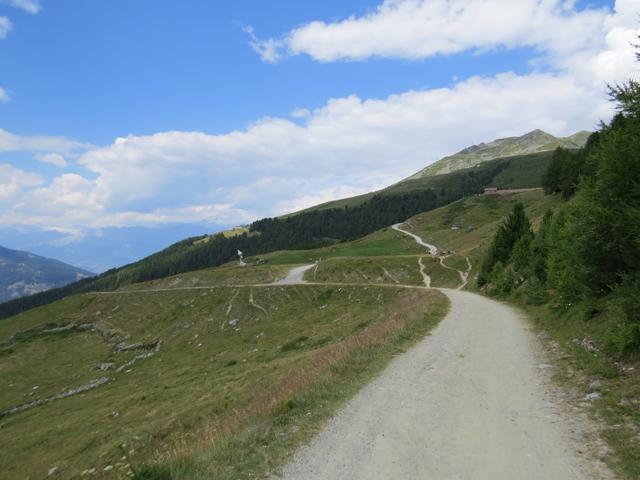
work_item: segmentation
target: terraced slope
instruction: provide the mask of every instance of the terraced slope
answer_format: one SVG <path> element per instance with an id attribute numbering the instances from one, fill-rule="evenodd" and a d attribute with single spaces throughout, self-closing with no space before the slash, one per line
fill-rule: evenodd
<path id="1" fill-rule="evenodd" d="M 44 478 L 53 467 L 64 479 L 86 474 L 94 478 L 126 478 L 148 463 L 168 463 L 181 472 L 179 478 L 235 478 L 247 471 L 264 471 L 294 443 L 302 441 L 341 398 L 383 365 L 383 360 L 434 325 L 446 309 L 446 299 L 438 292 L 397 287 L 307 286 L 214 286 L 202 288 L 203 277 L 198 280 L 184 275 L 181 281 L 139 286 L 138 290 L 79 295 L 0 322 L 0 421 L 3 477 L 10 478 Z M 259 427 L 265 436 L 284 435 L 285 444 L 248 438 L 241 432 Z M 248 463 L 227 457 L 239 448 Z M 226 267 L 249 273 L 252 268 Z M 314 412 L 310 419 L 304 416 L 309 409 Z M 317 405 L 319 396 L 329 396 Z M 271 453 L 263 459 L 264 447 Z M 230 440 L 234 447 L 223 447 Z"/>

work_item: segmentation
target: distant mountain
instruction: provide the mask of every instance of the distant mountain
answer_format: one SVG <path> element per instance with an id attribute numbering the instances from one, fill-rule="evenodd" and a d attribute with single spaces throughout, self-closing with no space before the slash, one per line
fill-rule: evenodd
<path id="1" fill-rule="evenodd" d="M 569 137 L 556 137 L 541 130 L 537 129 L 519 137 L 511 137 L 499 139 L 490 142 L 468 147 L 457 153 L 443 158 L 405 179 L 412 180 L 428 176 L 434 176 L 472 167 L 484 162 L 501 158 L 550 151 L 560 147 L 575 149 L 584 146 L 591 132 L 581 131 Z"/>
<path id="2" fill-rule="evenodd" d="M 81 235 L 73 236 L 63 232 L 45 229 L 35 226 L 17 224 L 0 227 L 0 245 L 12 249 L 26 250 L 45 257 L 58 259 L 62 261 L 96 273 L 134 262 L 185 238 L 214 233 L 226 229 L 230 225 L 222 224 L 186 223 L 182 224 L 172 224 L 149 227 L 108 227 L 97 229 L 86 229 Z"/>
<path id="3" fill-rule="evenodd" d="M 71 266 L 59 261 L 43 257 L 27 252 L 8 249 L 0 246 L 0 302 L 6 301 L 64 285 L 94 275 L 90 272 Z"/>

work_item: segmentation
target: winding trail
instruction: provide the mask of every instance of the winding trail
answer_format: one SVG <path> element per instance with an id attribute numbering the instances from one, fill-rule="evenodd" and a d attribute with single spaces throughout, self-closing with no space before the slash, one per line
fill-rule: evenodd
<path id="1" fill-rule="evenodd" d="M 457 272 L 461 280 L 461 284 L 456 288 L 461 291 L 468 283 L 468 278 L 471 271 L 472 267 L 471 263 L 468 257 L 465 257 L 468 267 L 469 268 L 465 271 L 458 270 L 445 264 L 444 260 L 449 257 L 445 256 L 441 256 L 439 261 L 441 266 L 446 269 L 451 270 Z"/>
<path id="2" fill-rule="evenodd" d="M 419 267 L 420 273 L 423 279 L 424 284 L 426 288 L 430 288 L 431 286 L 431 280 L 430 276 L 426 273 L 425 269 L 425 265 L 423 263 L 422 258 L 421 256 L 418 260 Z"/>
<path id="3" fill-rule="evenodd" d="M 487 480 L 577 480 L 614 478 L 608 470 L 585 451 L 585 447 L 572 432 L 581 430 L 579 422 L 560 409 L 562 403 L 552 394 L 548 378 L 538 366 L 543 359 L 537 340 L 523 317 L 510 307 L 473 293 L 457 290 L 441 289 L 451 300 L 451 310 L 430 335 L 407 352 L 397 357 L 382 373 L 355 396 L 306 447 L 302 448 L 284 469 L 282 478 L 290 480 L 374 480 L 378 479 Z"/>
<path id="4" fill-rule="evenodd" d="M 459 274 L 461 281 L 461 285 L 456 288 L 462 290 L 468 283 L 469 275 L 472 269 L 471 263 L 468 257 L 464 257 L 469 268 L 465 271 L 458 270 L 445 264 L 444 261 L 449 255 L 439 255 L 439 263 L 443 268 L 457 272 Z M 411 237 L 420 245 L 426 247 L 429 251 L 430 254 L 434 256 L 438 254 L 440 250 L 435 246 L 424 241 L 420 236 L 401 228 L 403 223 L 393 224 L 391 228 L 395 230 Z M 420 261 L 420 270 L 424 279 L 424 267 Z M 430 286 L 431 283 L 429 279 L 429 285 L 425 280 L 425 285 Z"/>
<path id="5" fill-rule="evenodd" d="M 392 229 L 405 234 L 413 238 L 418 244 L 427 248 L 430 254 L 434 256 L 438 254 L 438 248 L 435 246 L 424 241 L 421 237 L 401 228 L 404 223 L 400 223 L 392 225 Z"/>

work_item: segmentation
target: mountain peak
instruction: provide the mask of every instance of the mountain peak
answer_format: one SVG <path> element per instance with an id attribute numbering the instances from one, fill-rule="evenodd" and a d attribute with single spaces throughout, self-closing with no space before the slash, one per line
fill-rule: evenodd
<path id="1" fill-rule="evenodd" d="M 445 157 L 432 164 L 408 178 L 407 180 L 415 179 L 427 176 L 432 176 L 449 173 L 460 169 L 469 168 L 484 162 L 496 159 L 519 155 L 523 155 L 553 150 L 558 147 L 562 147 L 574 149 L 582 147 L 586 141 L 591 132 L 581 131 L 568 137 L 556 137 L 540 129 L 535 129 L 521 136 L 500 138 L 487 143 L 482 143 L 468 147 L 453 155 Z"/>

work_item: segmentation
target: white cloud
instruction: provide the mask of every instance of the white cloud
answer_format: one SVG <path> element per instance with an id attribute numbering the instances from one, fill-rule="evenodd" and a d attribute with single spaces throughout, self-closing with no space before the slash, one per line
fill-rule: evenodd
<path id="1" fill-rule="evenodd" d="M 283 46 L 283 41 L 271 39 L 267 40 L 261 40 L 256 36 L 252 27 L 247 27 L 243 30 L 250 36 L 250 45 L 260 56 L 263 60 L 269 63 L 276 63 L 281 57 L 280 51 Z"/>
<path id="2" fill-rule="evenodd" d="M 83 148 L 87 148 L 89 145 L 62 137 L 35 135 L 29 135 L 25 136 L 12 133 L 0 128 L 0 152 L 17 151 L 44 152 L 56 152 L 60 153 L 69 152 Z"/>
<path id="3" fill-rule="evenodd" d="M 80 155 L 77 163 L 87 169 L 87 175 L 67 174 L 58 176 L 48 185 L 24 190 L 16 204 L 20 206 L 0 217 L 0 223 L 20 221 L 45 227 L 64 227 L 148 224 L 172 221 L 208 221 L 218 223 L 243 223 L 258 217 L 284 213 L 334 198 L 360 193 L 392 183 L 416 171 L 440 157 L 468 145 L 495 138 L 520 134 L 538 127 L 560 136 L 595 126 L 598 120 L 610 115 L 610 105 L 601 89 L 597 93 L 567 75 L 539 74 L 522 76 L 507 73 L 489 78 L 475 77 L 449 88 L 411 91 L 381 99 L 362 99 L 356 96 L 334 99 L 297 122 L 279 118 L 264 118 L 244 130 L 221 135 L 211 135 L 200 132 L 164 132 L 153 135 L 118 138 L 109 146 L 91 149 Z"/>
<path id="4" fill-rule="evenodd" d="M 8 34 L 12 29 L 12 24 L 9 18 L 8 17 L 0 16 L 0 39 L 6 38 Z"/>
<path id="5" fill-rule="evenodd" d="M 0 88 L 0 103 L 2 103 L 6 102 L 10 100 L 10 97 L 8 93 L 1 87 Z"/>
<path id="6" fill-rule="evenodd" d="M 489 77 L 472 77 L 445 88 L 414 90 L 374 100 L 353 96 L 331 99 L 315 110 L 297 109 L 288 118 L 263 118 L 244 129 L 218 135 L 196 132 L 167 131 L 145 136 L 131 135 L 97 148 L 59 137 L 19 136 L 0 129 L 0 151 L 33 151 L 41 161 L 52 153 L 60 155 L 79 154 L 78 165 L 86 171 L 61 175 L 44 185 L 39 177 L 20 182 L 14 170 L 5 190 L 11 196 L 12 208 L 0 212 L 0 223 L 26 223 L 67 229 L 202 220 L 218 223 L 244 223 L 258 217 L 279 214 L 388 185 L 465 146 L 500 137 L 519 135 L 538 127 L 560 136 L 595 127 L 600 119 L 608 119 L 612 112 L 605 90 L 606 82 L 623 81 L 637 69 L 631 45 L 637 32 L 636 9 L 639 0 L 618 0 L 615 12 L 600 10 L 579 13 L 552 0 L 542 1 L 500 2 L 500 12 L 512 14 L 514 21 L 496 26 L 494 18 L 468 6 L 480 5 L 480 0 L 454 4 L 463 9 L 458 22 L 451 13 L 451 2 L 431 1 L 431 17 L 435 18 L 434 8 L 441 6 L 442 40 L 416 43 L 414 55 L 409 53 L 411 35 L 425 36 L 410 21 L 406 26 L 405 43 L 390 50 L 410 59 L 461 48 L 486 49 L 502 44 L 509 47 L 530 42 L 546 52 L 542 61 L 553 68 L 520 75 L 508 72 Z M 318 45 L 321 58 L 351 58 L 349 51 L 325 46 L 340 44 L 328 37 L 340 34 L 345 25 L 359 29 L 381 28 L 383 33 L 369 32 L 378 51 L 383 52 L 382 39 L 394 36 L 384 23 L 404 9 L 424 8 L 421 1 L 394 0 L 365 17 L 340 22 L 323 31 L 329 36 Z M 476 32 L 501 28 L 475 40 L 472 34 L 457 40 L 452 33 L 467 27 L 467 21 Z M 524 27 L 520 18 L 529 15 L 530 26 Z M 544 32 L 540 24 L 549 21 L 548 28 L 557 32 Z M 529 9 L 534 4 L 541 8 L 537 15 Z"/>
<path id="7" fill-rule="evenodd" d="M 155 209 L 147 213 L 131 211 L 119 212 L 105 216 L 93 224 L 94 227 L 104 227 L 116 225 L 121 226 L 151 226 L 169 223 L 195 223 L 205 221 L 223 224 L 241 224 L 250 222 L 255 218 L 254 214 L 242 209 L 237 208 L 230 204 L 211 204 L 209 205 L 192 205 L 187 207 Z"/>
<path id="8" fill-rule="evenodd" d="M 0 164 L 0 205 L 15 198 L 16 196 L 26 188 L 39 186 L 43 183 L 43 179 L 38 175 L 18 169 L 9 164 Z"/>
<path id="9" fill-rule="evenodd" d="M 363 100 L 355 96 L 331 100 L 323 107 L 314 111 L 300 123 L 278 118 L 266 118 L 243 130 L 221 135 L 211 135 L 200 132 L 165 132 L 147 136 L 132 136 L 116 139 L 112 145 L 87 151 L 77 161 L 91 173 L 93 179 L 82 184 L 78 178 L 73 186 L 82 195 L 72 196 L 67 191 L 72 177 L 39 191 L 38 204 L 92 211 L 104 216 L 117 212 L 152 212 L 156 219 L 162 217 L 160 212 L 197 205 L 230 205 L 247 214 L 242 217 L 281 214 L 287 209 L 308 206 L 310 202 L 358 193 L 396 181 L 436 159 L 465 145 L 497 137 L 519 134 L 535 128 L 542 128 L 556 134 L 569 134 L 581 128 L 592 128 L 601 117 L 608 115 L 609 106 L 603 94 L 599 102 L 583 102 L 592 93 L 568 77 L 549 74 L 526 76 L 505 74 L 490 78 L 473 78 L 452 88 L 412 91 L 382 99 Z M 213 218 L 221 212 L 195 209 L 189 218 Z M 558 105 L 571 106 L 559 110 Z"/>
<path id="10" fill-rule="evenodd" d="M 286 55 L 306 54 L 319 61 L 326 62 L 341 60 L 361 60 L 372 57 L 387 57 L 411 59 L 422 59 L 438 55 L 447 55 L 470 50 L 485 51 L 499 48 L 534 47 L 542 51 L 564 56 L 590 47 L 592 43 L 600 41 L 599 31 L 608 14 L 605 8 L 577 10 L 564 0 L 521 0 L 515 1 L 493 0 L 386 0 L 374 10 L 364 15 L 330 23 L 314 21 L 296 28 L 279 38 L 260 41 L 250 28 L 251 45 L 265 61 L 274 62 Z M 637 1 L 625 0 L 625 15 L 638 5 Z"/>
<path id="11" fill-rule="evenodd" d="M 62 155 L 55 153 L 39 153 L 41 154 L 36 154 L 35 158 L 40 162 L 54 165 L 58 167 L 63 168 L 67 166 L 67 163 L 65 159 Z"/>
<path id="12" fill-rule="evenodd" d="M 41 10 L 41 6 L 39 1 L 35 0 L 3 0 L 3 3 L 7 4 L 14 7 L 19 8 L 29 13 L 33 14 L 37 14 Z"/>

